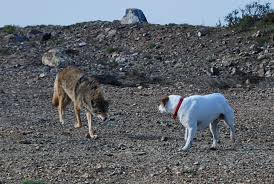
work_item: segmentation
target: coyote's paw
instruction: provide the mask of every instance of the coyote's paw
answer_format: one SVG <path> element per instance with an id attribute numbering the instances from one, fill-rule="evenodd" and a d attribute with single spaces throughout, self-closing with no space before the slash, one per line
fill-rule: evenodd
<path id="1" fill-rule="evenodd" d="M 82 126 L 82 124 L 79 124 L 77 123 L 73 126 L 76 128 L 81 128 Z"/>

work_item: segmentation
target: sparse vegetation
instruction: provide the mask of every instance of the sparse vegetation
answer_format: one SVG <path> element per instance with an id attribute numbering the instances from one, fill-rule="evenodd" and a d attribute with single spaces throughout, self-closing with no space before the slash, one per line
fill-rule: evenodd
<path id="1" fill-rule="evenodd" d="M 27 180 L 22 183 L 24 184 L 45 184 L 45 183 L 41 181 Z"/>
<path id="2" fill-rule="evenodd" d="M 271 3 L 260 4 L 260 3 L 256 1 L 246 5 L 243 9 L 236 9 L 234 10 L 226 16 L 224 20 L 227 24 L 227 26 L 232 27 L 238 28 L 239 30 L 244 31 L 256 26 L 262 26 L 266 24 L 268 22 L 273 23 L 273 20 L 270 18 L 274 11 L 271 7 Z"/>
<path id="3" fill-rule="evenodd" d="M 5 48 L 0 48 L 0 55 L 5 56 L 10 54 L 9 49 Z"/>
<path id="4" fill-rule="evenodd" d="M 219 19 L 217 23 L 216 22 L 216 27 L 222 27 L 222 23 L 220 19 Z"/>
<path id="5" fill-rule="evenodd" d="M 161 46 L 157 44 L 153 43 L 150 43 L 148 46 L 149 49 L 155 49 L 153 48 L 157 49 L 161 48 Z"/>
<path id="6" fill-rule="evenodd" d="M 106 47 L 106 52 L 109 54 L 116 52 L 120 51 L 119 50 L 118 48 L 108 47 L 107 49 Z"/>
<path id="7" fill-rule="evenodd" d="M 149 49 L 152 49 L 156 47 L 156 44 L 154 43 L 150 43 L 148 46 Z"/>
<path id="8" fill-rule="evenodd" d="M 267 36 L 261 36 L 256 38 L 256 40 L 259 46 L 263 46 L 267 44 L 270 40 L 271 39 L 270 36 L 266 35 Z"/>
<path id="9" fill-rule="evenodd" d="M 63 38 L 52 38 L 54 39 L 50 39 L 47 43 L 50 45 L 55 47 L 63 44 L 65 41 Z"/>
<path id="10" fill-rule="evenodd" d="M 3 31 L 8 34 L 14 34 L 16 31 L 16 26 L 12 25 L 7 25 L 3 27 Z"/>

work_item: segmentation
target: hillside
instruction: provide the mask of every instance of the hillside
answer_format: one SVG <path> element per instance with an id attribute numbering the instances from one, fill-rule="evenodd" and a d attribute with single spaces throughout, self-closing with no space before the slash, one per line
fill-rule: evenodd
<path id="1" fill-rule="evenodd" d="M 274 179 L 274 167 L 273 154 L 274 144 L 273 103 L 274 52 L 273 31 L 265 29 L 254 29 L 242 32 L 228 28 L 219 28 L 185 25 L 159 25 L 147 24 L 123 25 L 116 21 L 112 22 L 97 21 L 81 23 L 69 26 L 31 26 L 22 28 L 13 26 L 0 28 L 0 95 L 0 183 L 20 183 L 26 179 L 41 180 L 48 183 L 194 183 L 271 183 Z M 232 146 L 229 141 L 228 128 L 221 124 L 221 144 L 219 149 L 215 151 L 210 150 L 211 136 L 208 130 L 199 133 L 191 151 L 185 153 L 179 150 L 184 143 L 183 127 L 169 117 L 160 114 L 157 110 L 160 98 L 168 94 L 179 94 L 186 96 L 205 93 L 220 92 L 224 94 L 235 109 L 237 116 L 237 144 Z M 99 139 L 95 140 L 84 138 L 88 128 L 83 110 L 82 117 L 85 126 L 80 129 L 73 129 L 75 119 L 72 106 L 67 109 L 65 126 L 58 122 L 57 110 L 50 104 L 53 90 L 53 82 L 57 71 L 68 65 L 74 65 L 97 77 L 102 84 L 107 98 L 111 101 L 110 108 L 110 119 L 105 124 L 95 119 Z M 42 63 L 42 55 L 52 48 L 58 48 L 70 60 L 57 68 L 46 66 Z"/>

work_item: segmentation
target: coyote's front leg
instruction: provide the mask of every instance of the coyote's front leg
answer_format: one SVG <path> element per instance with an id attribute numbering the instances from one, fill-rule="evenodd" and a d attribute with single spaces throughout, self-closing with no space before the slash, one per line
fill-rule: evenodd
<path id="1" fill-rule="evenodd" d="M 82 124 L 80 116 L 80 107 L 76 105 L 74 105 L 74 107 L 76 118 L 76 122 L 74 126 L 76 128 L 81 128 L 82 126 Z"/>
<path id="2" fill-rule="evenodd" d="M 92 114 L 89 112 L 86 113 L 86 114 L 88 122 L 89 134 L 90 138 L 96 139 L 97 137 L 97 136 L 93 127 Z"/>

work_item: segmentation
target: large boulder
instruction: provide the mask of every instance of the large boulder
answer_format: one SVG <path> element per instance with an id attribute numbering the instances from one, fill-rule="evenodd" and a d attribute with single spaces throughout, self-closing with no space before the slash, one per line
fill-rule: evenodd
<path id="1" fill-rule="evenodd" d="M 122 23 L 120 24 L 130 24 L 143 23 L 147 23 L 147 20 L 144 14 L 141 9 L 129 8 L 131 9 L 126 9 L 126 13 L 123 17 L 120 22 Z"/>
<path id="2" fill-rule="evenodd" d="M 44 55 L 42 57 L 42 63 L 45 65 L 52 67 L 63 67 L 73 62 L 72 61 L 72 60 L 67 53 L 65 49 L 59 48 L 53 48 L 44 53 Z"/>

